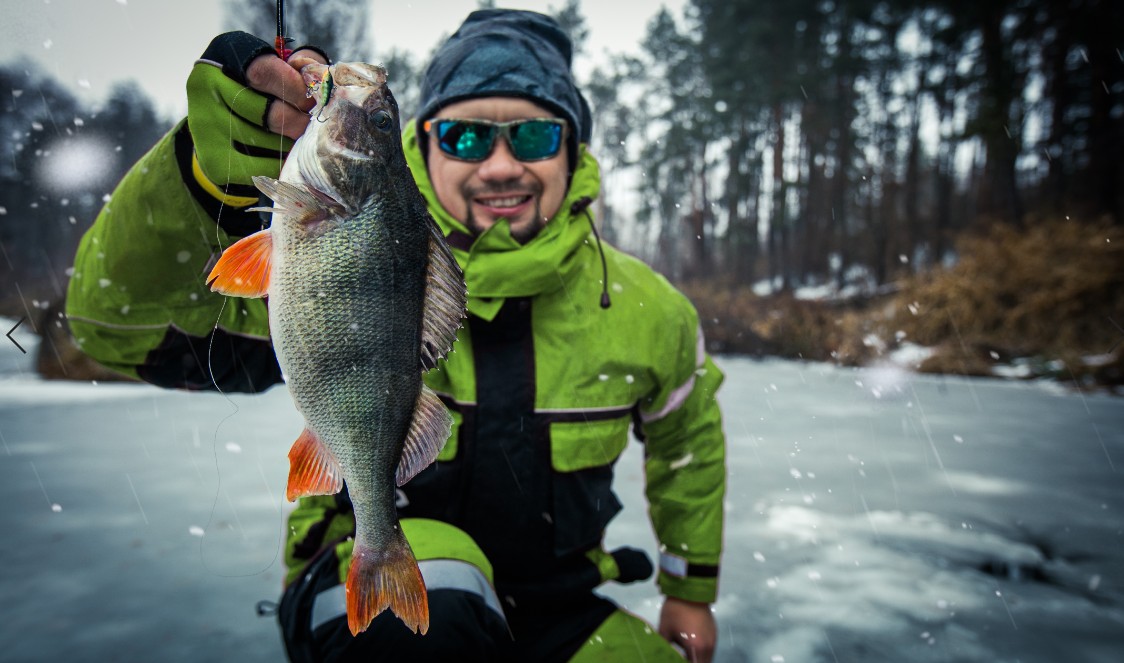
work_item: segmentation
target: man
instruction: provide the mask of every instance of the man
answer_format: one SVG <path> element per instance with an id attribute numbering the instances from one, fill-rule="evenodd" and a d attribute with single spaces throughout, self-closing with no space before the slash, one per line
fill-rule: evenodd
<path id="1" fill-rule="evenodd" d="M 724 439 L 714 394 L 723 377 L 705 353 L 695 311 L 682 295 L 646 266 L 599 242 L 588 206 L 599 193 L 599 168 L 587 149 L 591 128 L 589 109 L 570 76 L 571 43 L 553 19 L 527 11 L 475 11 L 435 55 L 423 82 L 420 107 L 402 139 L 413 176 L 466 275 L 469 314 L 450 356 L 424 378 L 453 412 L 454 430 L 436 462 L 400 489 L 398 512 L 427 582 L 432 626 L 425 637 L 410 633 L 387 612 L 356 638 L 349 634 L 342 608 L 341 570 L 347 572 L 354 524 L 346 495 L 304 498 L 291 516 L 286 558 L 289 569 L 280 617 L 292 660 L 513 660 L 518 661 L 681 660 L 666 641 L 675 643 L 694 661 L 710 661 L 717 635 L 710 605 L 716 598 L 725 482 Z M 257 391 L 282 380 L 268 340 L 265 306 L 259 300 L 224 299 L 206 291 L 205 274 L 222 248 L 261 225 L 246 209 L 258 204 L 249 177 L 278 174 L 283 155 L 310 120 L 298 69 L 324 54 L 300 49 L 286 63 L 270 53 L 269 45 L 241 32 L 214 39 L 188 80 L 189 116 L 129 172 L 82 243 L 69 293 L 68 312 L 75 337 L 85 350 L 111 367 L 162 386 Z M 602 548 L 604 528 L 621 507 L 611 489 L 613 465 L 627 442 L 629 427 L 646 442 L 645 467 L 651 518 L 662 546 L 658 582 L 665 597 L 657 633 L 592 590 L 606 580 L 633 581 L 650 575 L 650 562 L 637 550 Z"/>

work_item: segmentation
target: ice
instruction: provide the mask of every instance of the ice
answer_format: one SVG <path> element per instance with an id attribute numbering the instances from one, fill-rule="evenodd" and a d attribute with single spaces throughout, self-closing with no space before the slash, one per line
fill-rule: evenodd
<path id="1" fill-rule="evenodd" d="M 718 357 L 727 379 L 719 394 L 729 444 L 727 502 L 719 600 L 713 607 L 720 631 L 715 663 L 785 661 L 1116 661 L 1124 647 L 1124 495 L 1111 459 L 1124 457 L 1124 400 L 1027 383 L 903 374 L 906 396 L 870 398 L 875 372 L 827 365 Z M 0 350 L 0 482 L 0 527 L 20 544 L 6 548 L 0 621 L 13 627 L 3 655 L 14 660 L 107 660 L 133 651 L 161 651 L 161 661 L 280 661 L 284 655 L 275 622 L 254 616 L 255 602 L 279 597 L 283 567 L 277 557 L 283 543 L 288 447 L 302 425 L 284 386 L 256 396 L 232 395 L 238 413 L 222 395 L 166 391 L 135 384 L 44 382 L 33 375 L 30 360 L 9 344 Z M 631 443 L 616 465 L 615 489 L 625 507 L 608 529 L 606 547 L 630 545 L 658 554 L 644 499 L 643 446 Z M 601 591 L 646 620 L 658 620 L 662 597 L 651 581 L 626 586 L 607 584 Z M 694 541 L 674 539 L 668 546 L 680 555 L 699 548 Z M 676 477 L 698 465 L 698 449 Z M 97 551 L 72 564 L 74 551 Z M 243 453 L 224 450 L 235 439 Z"/>

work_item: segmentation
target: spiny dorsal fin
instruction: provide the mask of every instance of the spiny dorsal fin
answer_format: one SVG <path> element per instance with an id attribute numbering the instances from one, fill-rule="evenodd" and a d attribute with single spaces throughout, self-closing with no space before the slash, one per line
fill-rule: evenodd
<path id="1" fill-rule="evenodd" d="M 282 212 L 302 223 L 310 223 L 323 220 L 338 210 L 331 200 L 319 195 L 313 189 L 263 176 L 253 176 L 253 182 L 257 188 L 276 203 L 274 208 L 266 208 L 272 213 Z"/>
<path id="2" fill-rule="evenodd" d="M 465 317 L 467 295 L 462 272 L 435 223 L 428 222 L 431 232 L 429 243 L 429 259 L 420 348 L 420 358 L 423 370 L 434 368 L 438 359 L 445 357 L 451 349 L 462 321 Z"/>
<path id="3" fill-rule="evenodd" d="M 335 457 L 314 432 L 306 428 L 289 451 L 290 469 L 286 497 L 290 502 L 299 497 L 313 495 L 331 495 L 339 492 L 343 484 L 340 466 Z"/>
<path id="4" fill-rule="evenodd" d="M 272 234 L 268 228 L 243 238 L 226 249 L 206 279 L 211 290 L 227 295 L 252 298 L 266 296 L 269 287 L 272 258 Z"/>
<path id="5" fill-rule="evenodd" d="M 396 484 L 401 486 L 434 461 L 450 435 L 452 424 L 452 418 L 445 406 L 434 392 L 423 384 L 417 399 L 411 424 L 402 452 L 401 457 L 396 473 Z"/>

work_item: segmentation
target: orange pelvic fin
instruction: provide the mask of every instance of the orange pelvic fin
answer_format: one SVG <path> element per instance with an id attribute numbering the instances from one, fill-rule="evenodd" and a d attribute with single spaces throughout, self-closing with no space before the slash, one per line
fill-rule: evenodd
<path id="1" fill-rule="evenodd" d="M 289 451 L 290 468 L 286 496 L 289 502 L 304 496 L 315 495 L 331 495 L 340 491 L 343 483 L 340 466 L 333 454 L 311 430 L 306 428 Z"/>
<path id="2" fill-rule="evenodd" d="M 207 278 L 207 282 L 211 290 L 227 295 L 252 298 L 265 296 L 269 287 L 272 255 L 272 234 L 268 228 L 243 238 L 226 249 Z"/>
<path id="3" fill-rule="evenodd" d="M 396 535 L 388 548 L 381 550 L 369 548 L 357 539 L 353 551 L 346 584 L 348 624 L 353 636 L 365 630 L 376 616 L 388 607 L 411 631 L 424 635 L 428 631 L 429 623 L 428 601 L 424 581 L 413 554 L 400 529 L 395 529 Z"/>

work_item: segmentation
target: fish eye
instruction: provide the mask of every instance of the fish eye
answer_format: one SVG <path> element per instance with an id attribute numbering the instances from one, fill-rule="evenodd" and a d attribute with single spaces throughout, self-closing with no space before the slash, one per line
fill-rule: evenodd
<path id="1" fill-rule="evenodd" d="M 384 131 L 389 130 L 392 124 L 392 116 L 386 111 L 379 110 L 373 117 L 373 122 L 376 128 Z"/>

